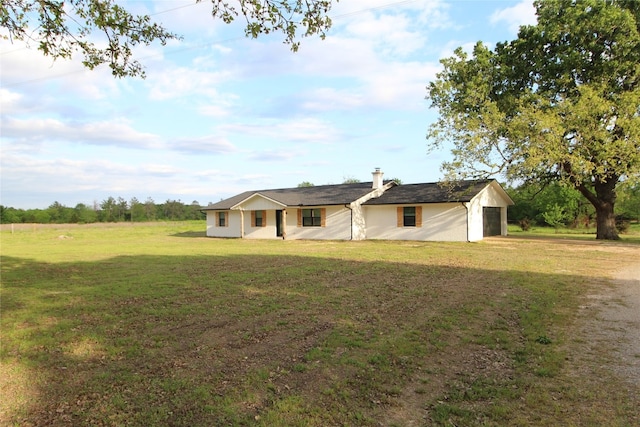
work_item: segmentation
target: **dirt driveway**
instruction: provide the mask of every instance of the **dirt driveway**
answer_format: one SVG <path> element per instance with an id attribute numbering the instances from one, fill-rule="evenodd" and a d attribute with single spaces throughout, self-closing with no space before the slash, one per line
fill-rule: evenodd
<path id="1" fill-rule="evenodd" d="M 596 374 L 599 368 L 609 369 L 629 383 L 630 389 L 638 390 L 640 386 L 640 262 L 615 272 L 613 286 L 608 289 L 601 289 L 600 293 L 588 295 L 588 304 L 584 306 L 583 323 L 581 329 L 585 352 L 584 356 L 592 362 Z M 614 350 L 608 352 L 602 350 Z"/>
<path id="2" fill-rule="evenodd" d="M 603 307 L 599 320 L 606 325 L 606 329 L 611 331 L 612 338 L 616 338 L 617 346 L 616 350 L 620 359 L 620 365 L 615 367 L 622 375 L 635 384 L 640 386 L 640 262 L 631 267 L 618 272 L 615 278 L 616 287 L 613 292 L 611 301 Z"/>

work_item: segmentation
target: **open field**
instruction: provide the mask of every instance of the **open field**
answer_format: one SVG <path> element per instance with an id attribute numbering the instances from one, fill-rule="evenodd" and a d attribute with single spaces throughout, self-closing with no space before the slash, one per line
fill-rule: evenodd
<path id="1" fill-rule="evenodd" d="M 602 312 L 593 297 L 610 294 L 621 283 L 619 274 L 640 262 L 640 246 L 632 240 L 605 242 L 518 237 L 494 238 L 478 243 L 265 241 L 205 239 L 203 222 L 109 225 L 29 227 L 2 231 L 0 411 L 0 426 L 429 426 L 542 426 L 640 426 L 640 380 L 620 369 L 615 340 L 608 341 L 594 328 Z"/>

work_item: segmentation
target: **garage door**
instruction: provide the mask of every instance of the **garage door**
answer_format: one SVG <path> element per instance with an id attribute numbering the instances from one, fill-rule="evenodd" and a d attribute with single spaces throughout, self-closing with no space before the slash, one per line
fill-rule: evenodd
<path id="1" fill-rule="evenodd" d="M 501 207 L 483 207 L 483 237 L 501 235 Z"/>

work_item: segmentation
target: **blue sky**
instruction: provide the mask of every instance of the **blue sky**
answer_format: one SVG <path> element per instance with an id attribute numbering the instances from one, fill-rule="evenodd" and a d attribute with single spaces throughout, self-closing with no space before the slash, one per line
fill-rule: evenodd
<path id="1" fill-rule="evenodd" d="M 161 203 L 169 199 L 208 204 L 247 190 L 293 187 L 306 180 L 316 185 L 340 183 L 349 178 L 370 181 L 373 168 L 380 167 L 387 178 L 398 178 L 404 183 L 434 182 L 441 178 L 440 164 L 451 157 L 447 150 L 427 154 L 426 130 L 438 115 L 425 99 L 426 87 L 440 69 L 440 59 L 450 56 L 459 45 L 469 49 L 479 40 L 491 45 L 516 38 L 519 25 L 536 23 L 532 1 L 342 0 L 330 12 L 334 23 L 325 40 L 305 38 L 297 54 L 290 51 L 279 34 L 253 40 L 245 38 L 242 26 L 212 21 L 208 1 L 121 1 L 134 11 L 148 14 L 184 39 L 140 49 L 136 55 L 146 67 L 147 79 L 114 79 L 106 66 L 90 71 L 83 69 L 78 60 L 55 62 L 20 43 L 0 40 L 0 141 L 1 205 L 25 209 L 45 208 L 56 201 L 72 208 L 78 203 L 93 204 L 112 196 Z"/>

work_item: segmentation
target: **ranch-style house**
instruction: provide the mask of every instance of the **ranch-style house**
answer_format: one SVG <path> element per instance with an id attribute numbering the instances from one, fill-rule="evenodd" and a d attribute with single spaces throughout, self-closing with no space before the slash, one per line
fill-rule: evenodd
<path id="1" fill-rule="evenodd" d="M 205 207 L 207 222 L 206 236 L 213 237 L 263 239 L 301 239 L 356 240 L 373 239 L 435 241 L 480 241 L 484 236 L 507 235 L 507 206 L 515 204 L 496 180 L 461 181 L 454 184 L 432 183 L 398 185 L 395 181 L 383 181 L 383 173 L 377 168 L 373 173 L 373 182 L 251 191 L 245 192 Z"/>

